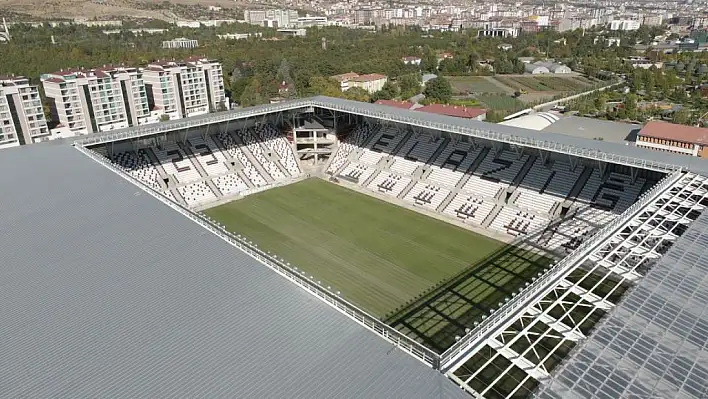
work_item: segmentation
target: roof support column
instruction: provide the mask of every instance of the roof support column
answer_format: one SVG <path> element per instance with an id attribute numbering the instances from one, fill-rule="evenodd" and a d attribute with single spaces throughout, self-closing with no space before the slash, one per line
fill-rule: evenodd
<path id="1" fill-rule="evenodd" d="M 578 158 L 572 155 L 568 155 L 569 163 L 571 172 L 575 170 L 578 164 Z"/>
<path id="2" fill-rule="evenodd" d="M 503 150 L 503 143 L 497 141 L 493 141 L 492 143 L 493 149 L 496 151 L 494 152 L 499 152 Z"/>
<path id="3" fill-rule="evenodd" d="M 639 171 L 638 169 L 634 167 L 630 167 L 630 172 L 631 180 L 633 184 L 635 183 L 638 177 L 638 173 Z"/>
<path id="4" fill-rule="evenodd" d="M 517 159 L 521 159 L 521 158 L 523 154 L 523 147 L 516 145 L 512 145 L 512 149 L 514 150 Z"/>
<path id="5" fill-rule="evenodd" d="M 544 150 L 539 149 L 539 156 L 542 162 L 542 165 L 546 165 L 548 161 L 549 157 L 549 152 Z"/>
<path id="6" fill-rule="evenodd" d="M 606 176 L 607 168 L 607 163 L 602 161 L 598 161 L 598 166 L 600 173 L 601 180 L 604 181 Z"/>

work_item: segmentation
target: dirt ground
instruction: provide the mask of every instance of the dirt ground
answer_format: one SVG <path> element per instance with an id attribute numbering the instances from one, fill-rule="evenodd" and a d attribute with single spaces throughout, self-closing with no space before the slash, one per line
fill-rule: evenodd
<path id="1" fill-rule="evenodd" d="M 0 0 L 0 9 L 49 19 L 56 18 L 71 18 L 106 19 L 121 17 L 147 18 L 171 21 L 179 17 L 167 9 L 158 9 L 154 10 L 146 9 L 150 4 L 161 4 L 163 0 L 26 0 Z M 216 5 L 226 8 L 233 8 L 235 5 L 234 1 L 224 0 L 168 0 L 172 3 L 179 4 L 198 4 L 204 6 Z"/>

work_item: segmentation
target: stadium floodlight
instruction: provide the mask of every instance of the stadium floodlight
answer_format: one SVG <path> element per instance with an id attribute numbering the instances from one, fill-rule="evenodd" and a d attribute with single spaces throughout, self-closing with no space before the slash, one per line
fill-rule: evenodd
<path id="1" fill-rule="evenodd" d="M 470 328 L 465 328 L 465 334 L 467 334 L 471 331 Z"/>
<path id="2" fill-rule="evenodd" d="M 338 296 L 341 295 L 340 291 L 337 291 L 336 293 Z"/>
<path id="3" fill-rule="evenodd" d="M 461 337 L 457 335 L 454 337 L 455 341 L 459 341 L 461 338 Z"/>
<path id="4" fill-rule="evenodd" d="M 331 291 L 331 286 L 327 286 L 328 291 Z"/>

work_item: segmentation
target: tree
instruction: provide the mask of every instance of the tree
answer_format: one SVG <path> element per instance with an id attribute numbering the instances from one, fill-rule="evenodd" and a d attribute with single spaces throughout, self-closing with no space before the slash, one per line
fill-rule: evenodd
<path id="1" fill-rule="evenodd" d="M 170 116 L 166 114 L 162 114 L 159 118 L 160 122 L 165 122 L 170 120 Z"/>
<path id="2" fill-rule="evenodd" d="M 398 89 L 391 81 L 387 81 L 382 88 L 382 89 L 374 93 L 371 97 L 371 101 L 384 100 L 390 100 L 395 98 L 398 94 Z"/>
<path id="3" fill-rule="evenodd" d="M 672 122 L 678 124 L 686 124 L 689 122 L 690 118 L 690 112 L 683 108 L 682 109 L 676 110 L 673 115 Z"/>
<path id="4" fill-rule="evenodd" d="M 319 76 L 314 76 L 309 79 L 308 83 L 307 92 L 308 95 L 320 95 L 332 97 L 344 97 L 338 82 L 332 79 Z"/>
<path id="5" fill-rule="evenodd" d="M 398 83 L 401 99 L 406 99 L 415 96 L 421 92 L 420 74 L 408 74 L 408 75 L 399 76 Z"/>
<path id="6" fill-rule="evenodd" d="M 443 77 L 438 77 L 431 80 L 426 83 L 426 87 L 424 91 L 425 96 L 429 99 L 441 103 L 447 103 L 451 99 L 452 93 L 452 89 L 450 84 L 448 80 Z"/>
<path id="7" fill-rule="evenodd" d="M 240 103 L 240 99 L 242 95 L 244 90 L 250 82 L 250 78 L 239 78 L 232 81 L 230 87 L 230 97 L 233 102 Z"/>
<path id="8" fill-rule="evenodd" d="M 516 90 L 513 95 L 515 99 L 516 98 L 519 98 L 521 96 L 521 92 L 518 90 Z"/>
<path id="9" fill-rule="evenodd" d="M 438 61 L 436 56 L 431 51 L 423 56 L 421 62 L 420 67 L 423 72 L 436 73 L 438 66 Z"/>
<path id="10" fill-rule="evenodd" d="M 353 87 L 344 92 L 344 98 L 351 100 L 363 102 L 369 102 L 370 96 L 368 92 L 362 88 L 358 87 Z"/>
<path id="11" fill-rule="evenodd" d="M 244 89 L 242 94 L 240 98 L 240 103 L 243 107 L 267 103 L 269 99 L 261 82 L 259 78 L 254 77 L 248 85 Z"/>

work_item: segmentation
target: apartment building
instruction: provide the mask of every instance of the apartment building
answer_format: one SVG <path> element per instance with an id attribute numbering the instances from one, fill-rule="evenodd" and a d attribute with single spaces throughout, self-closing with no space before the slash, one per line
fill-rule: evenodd
<path id="1" fill-rule="evenodd" d="M 104 67 L 86 70 L 72 70 L 42 75 L 42 80 L 47 98 L 49 99 L 52 118 L 60 123 L 52 134 L 57 137 L 64 137 L 112 130 L 158 122 L 160 117 L 151 111 L 148 101 L 148 97 L 141 71 L 134 67 L 114 66 L 104 66 Z"/>
<path id="2" fill-rule="evenodd" d="M 0 76 L 0 148 L 43 141 L 48 139 L 50 134 L 45 117 L 37 86 L 30 85 L 29 79 L 22 77 L 6 77 Z"/>
<path id="3" fill-rule="evenodd" d="M 267 10 L 244 10 L 244 18 L 247 23 L 256 25 L 279 28 L 286 28 L 296 26 L 298 23 L 298 14 L 296 10 L 282 9 L 271 9 Z"/>
<path id="4" fill-rule="evenodd" d="M 229 103 L 225 93 L 222 68 L 220 63 L 204 58 L 192 58 L 182 61 L 161 61 L 150 64 L 143 72 L 152 107 L 172 119 L 201 115 L 213 111 L 228 109 Z"/>
<path id="5" fill-rule="evenodd" d="M 181 38 L 177 38 L 172 40 L 162 42 L 162 48 L 169 49 L 179 49 L 190 48 L 194 48 L 199 47 L 198 40 L 193 39 Z"/>

